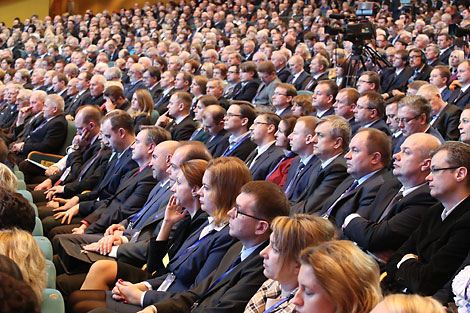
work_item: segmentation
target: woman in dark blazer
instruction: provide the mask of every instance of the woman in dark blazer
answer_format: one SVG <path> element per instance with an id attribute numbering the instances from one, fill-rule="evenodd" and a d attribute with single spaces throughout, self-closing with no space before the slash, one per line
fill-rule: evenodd
<path id="1" fill-rule="evenodd" d="M 151 115 L 152 113 L 154 103 L 151 95 L 149 91 L 145 89 L 139 89 L 133 94 L 131 102 L 131 106 L 129 110 L 131 115 L 134 119 L 134 130 L 136 134 L 139 132 L 142 125 L 151 125 L 152 119 Z"/>

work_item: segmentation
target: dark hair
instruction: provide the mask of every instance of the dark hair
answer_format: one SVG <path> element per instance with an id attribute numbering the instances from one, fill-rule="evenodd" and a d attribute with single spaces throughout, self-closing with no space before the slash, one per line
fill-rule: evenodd
<path id="1" fill-rule="evenodd" d="M 252 207 L 253 213 L 258 217 L 270 222 L 277 216 L 288 216 L 290 212 L 290 204 L 284 191 L 277 185 L 271 182 L 263 181 L 254 181 L 246 183 L 242 188 L 240 192 L 249 194 L 255 197 L 255 202 Z"/>
<path id="2" fill-rule="evenodd" d="M 40 313 L 39 303 L 31 287 L 23 281 L 16 279 L 5 273 L 0 273 L 0 312 L 5 313 Z"/>
<path id="3" fill-rule="evenodd" d="M 121 110 L 113 110 L 104 116 L 103 121 L 102 119 L 102 124 L 104 124 L 106 120 L 110 120 L 111 126 L 111 130 L 115 132 L 118 128 L 122 128 L 126 130 L 128 132 L 132 134 L 134 134 L 134 121 L 132 117 L 126 112 Z"/>
<path id="4" fill-rule="evenodd" d="M 0 230 L 6 229 L 17 228 L 22 229 L 31 233 L 34 229 L 35 225 L 35 211 L 27 200 L 20 194 L 15 192 L 11 192 L 0 186 Z"/>

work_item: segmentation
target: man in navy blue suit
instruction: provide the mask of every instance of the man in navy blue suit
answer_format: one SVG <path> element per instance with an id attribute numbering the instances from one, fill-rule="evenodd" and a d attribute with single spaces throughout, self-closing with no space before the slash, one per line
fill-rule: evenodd
<path id="1" fill-rule="evenodd" d="M 338 92 L 338 87 L 334 81 L 328 80 L 324 80 L 318 82 L 315 88 L 314 93 L 312 97 L 313 99 L 312 106 L 316 109 L 315 116 L 319 118 L 329 115 L 334 115 L 335 111 L 333 107 L 333 104 L 335 101 L 336 96 Z"/>
<path id="2" fill-rule="evenodd" d="M 378 129 L 384 132 L 388 135 L 391 135 L 391 132 L 383 118 L 385 114 L 385 106 L 384 101 L 380 94 L 375 91 L 367 91 L 362 94 L 359 98 L 356 105 L 354 109 L 355 120 L 359 123 L 360 127 L 367 128 L 369 127 Z"/>

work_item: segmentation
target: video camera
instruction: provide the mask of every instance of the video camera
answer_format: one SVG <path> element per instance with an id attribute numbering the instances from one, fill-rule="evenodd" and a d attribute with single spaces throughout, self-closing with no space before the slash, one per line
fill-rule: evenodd
<path id="1" fill-rule="evenodd" d="M 457 37 L 463 37 L 469 35 L 470 35 L 470 31 L 469 29 L 460 27 L 458 24 L 450 24 L 449 27 L 449 35 Z"/>

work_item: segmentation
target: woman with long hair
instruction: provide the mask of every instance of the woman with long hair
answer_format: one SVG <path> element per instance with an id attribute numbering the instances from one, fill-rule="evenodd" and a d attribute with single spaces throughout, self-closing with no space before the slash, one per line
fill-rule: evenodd
<path id="1" fill-rule="evenodd" d="M 152 97 L 149 91 L 145 89 L 140 89 L 135 91 L 132 97 L 131 102 L 130 112 L 129 112 L 134 119 L 134 127 L 135 133 L 139 133 L 141 125 L 151 125 L 152 118 L 151 116 L 154 105 Z"/>
<path id="2" fill-rule="evenodd" d="M 330 241 L 304 250 L 301 255 L 301 266 L 298 277 L 299 287 L 293 301 L 296 306 L 296 311 L 300 313 L 363 313 L 371 311 L 381 299 L 381 292 L 379 278 L 379 268 L 374 259 L 366 254 L 352 242 L 343 240 L 339 241 Z"/>
<path id="3" fill-rule="evenodd" d="M 36 241 L 30 233 L 26 231 L 17 229 L 0 230 L 0 254 L 8 257 L 16 263 L 20 269 L 23 277 L 24 282 L 28 284 L 33 290 L 39 302 L 41 302 L 44 289 L 45 289 L 47 277 L 45 270 L 45 258 L 43 253 Z"/>

